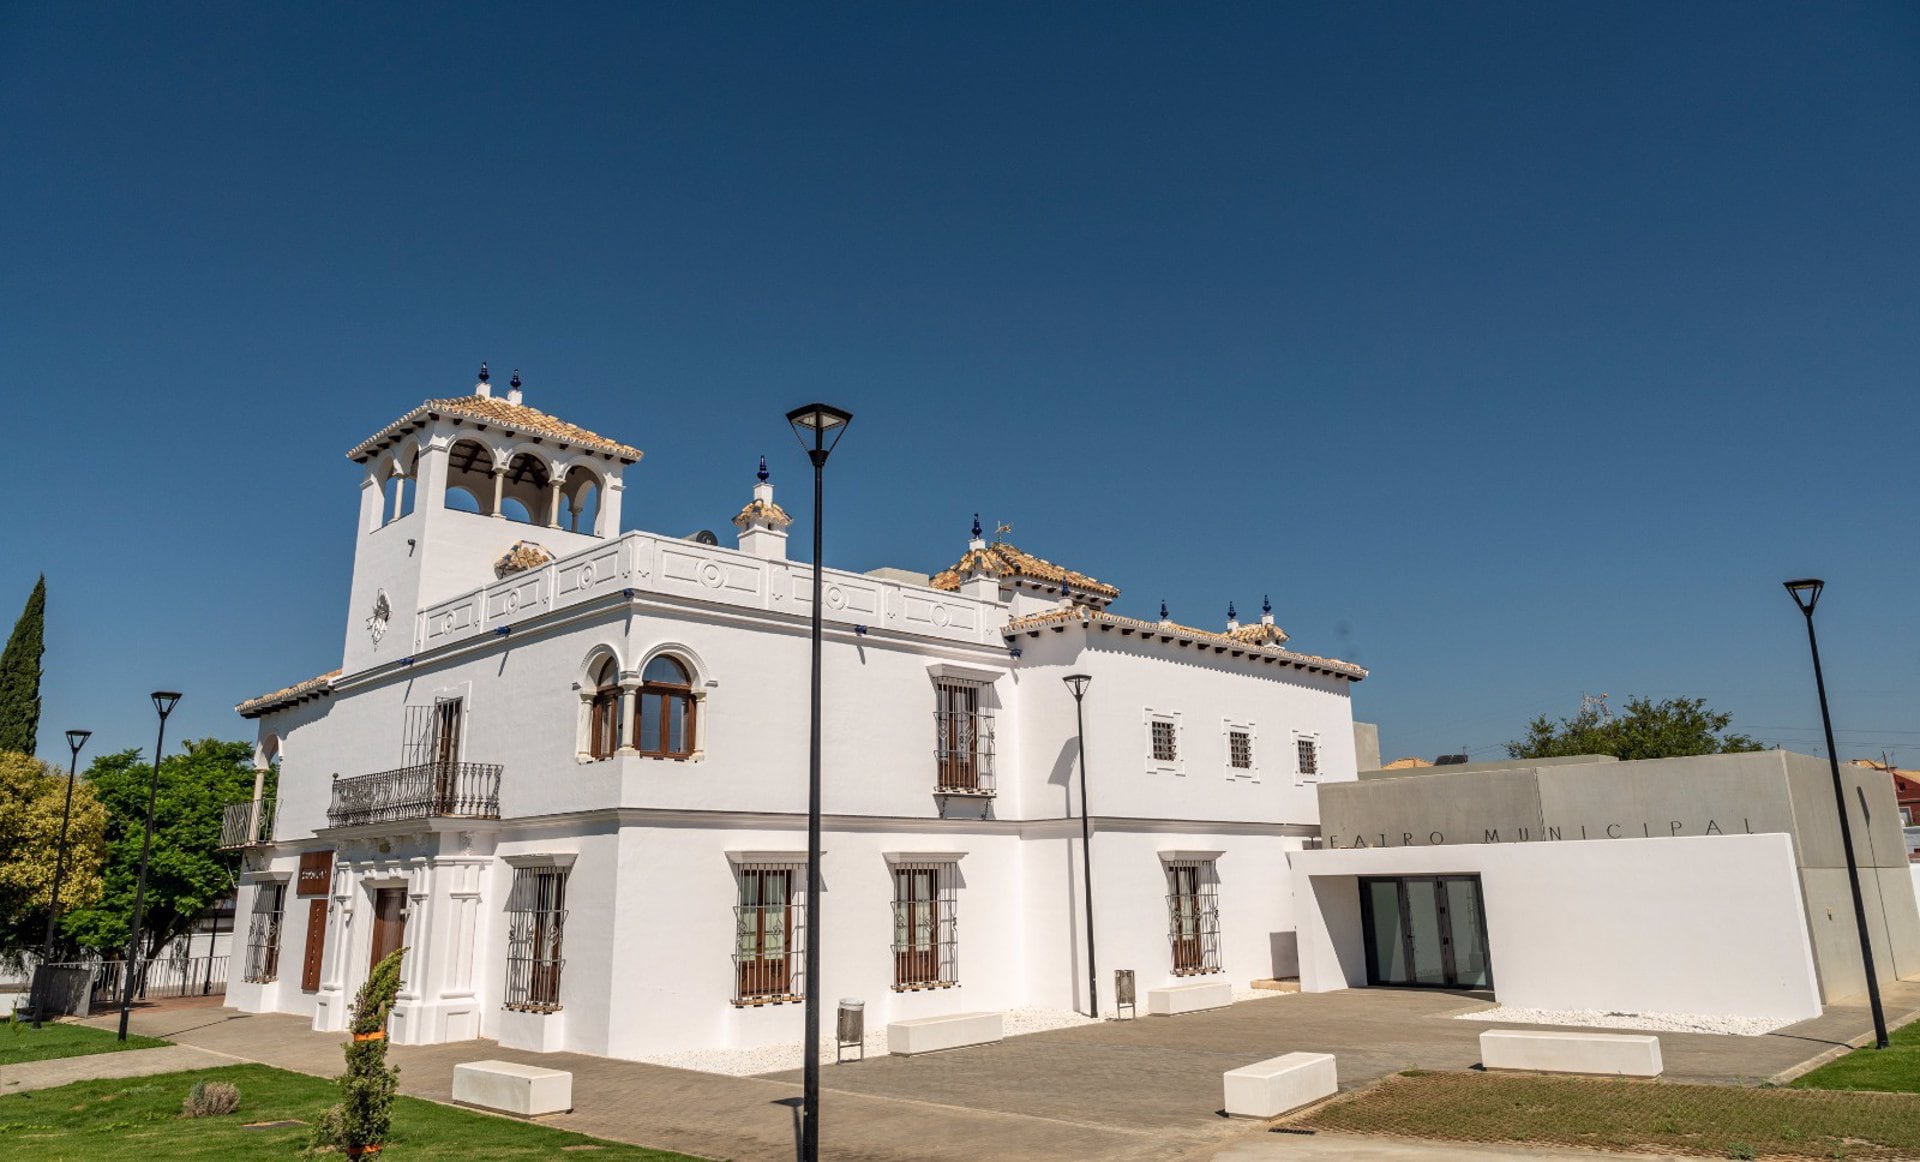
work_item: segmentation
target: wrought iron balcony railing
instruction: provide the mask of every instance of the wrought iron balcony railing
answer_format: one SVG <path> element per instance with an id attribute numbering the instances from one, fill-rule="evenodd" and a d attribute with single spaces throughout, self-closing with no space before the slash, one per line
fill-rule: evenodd
<path id="1" fill-rule="evenodd" d="M 328 825 L 336 827 L 440 817 L 499 819 L 499 789 L 503 770 L 502 765 L 462 762 L 432 762 L 333 781 Z"/>
<path id="2" fill-rule="evenodd" d="M 248 800 L 227 805 L 224 810 L 222 827 L 218 847 L 224 850 L 236 849 L 265 844 L 272 841 L 274 810 L 274 800 L 264 799 L 258 803 L 258 815 L 255 815 L 255 802 Z"/>

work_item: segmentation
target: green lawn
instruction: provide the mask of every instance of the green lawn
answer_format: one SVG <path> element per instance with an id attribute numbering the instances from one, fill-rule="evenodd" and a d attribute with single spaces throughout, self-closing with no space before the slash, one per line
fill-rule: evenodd
<path id="1" fill-rule="evenodd" d="M 46 1023 L 38 1030 L 33 1029 L 29 1020 L 0 1020 L 0 1066 L 32 1061 L 165 1046 L 167 1041 L 129 1034 L 126 1043 L 119 1042 L 114 1033 L 82 1026 L 60 1023 Z"/>
<path id="2" fill-rule="evenodd" d="M 1470 1143 L 1553 1146 L 1722 1158 L 1909 1159 L 1920 1157 L 1920 1095 L 1682 1084 L 1611 1078 L 1465 1072 L 1399 1074 L 1287 1120 L 1290 1128 Z"/>
<path id="3" fill-rule="evenodd" d="M 1792 1083 L 1796 1088 L 1862 1090 L 1888 1092 L 1920 1093 L 1920 1021 L 1892 1032 L 1888 1049 L 1882 1050 L 1870 1047 L 1857 1050 L 1803 1076 Z"/>
<path id="4" fill-rule="evenodd" d="M 87 1081 L 47 1090 L 0 1096 L 0 1136 L 10 1156 L 62 1162 L 150 1162 L 155 1159 L 249 1159 L 306 1156 L 311 1122 L 336 1099 L 336 1088 L 326 1080 L 258 1065 L 244 1065 L 139 1078 Z M 403 1096 L 395 1101 L 392 1138 L 382 1157 L 490 1162 L 497 1159 L 549 1159 L 574 1156 L 630 1162 L 692 1162 L 686 1156 L 601 1140 L 530 1123 L 477 1113 Z M 240 1106 L 233 1115 L 189 1120 L 181 1116 L 181 1102 L 193 1084 L 202 1080 L 230 1082 L 240 1088 Z M 247 1124 L 289 1120 L 310 1124 L 268 1129 L 249 1129 Z"/>

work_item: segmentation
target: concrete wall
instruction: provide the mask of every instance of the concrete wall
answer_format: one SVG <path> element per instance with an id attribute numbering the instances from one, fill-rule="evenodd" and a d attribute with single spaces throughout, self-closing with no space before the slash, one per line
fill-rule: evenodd
<path id="1" fill-rule="evenodd" d="M 1825 760 L 1779 750 L 1644 761 L 1429 769 L 1398 778 L 1369 778 L 1321 787 L 1322 828 L 1327 846 L 1343 848 L 1783 834 L 1792 844 L 1823 994 L 1830 1003 L 1858 995 L 1864 990 L 1856 926 L 1833 802 L 1830 767 Z M 1920 923 L 1892 789 L 1885 776 L 1865 768 L 1842 767 L 1878 971 L 1884 978 L 1920 976 Z"/>
<path id="2" fill-rule="evenodd" d="M 1377 724 L 1355 721 L 1353 725 L 1356 768 L 1360 771 L 1376 770 L 1381 764 L 1379 729 Z"/>
<path id="3" fill-rule="evenodd" d="M 1784 834 L 1731 837 L 1303 851 L 1292 856 L 1292 880 L 1299 911 L 1303 990 L 1327 991 L 1366 984 L 1358 877 L 1428 874 L 1478 874 L 1482 881 L 1495 994 L 1502 1003 L 1524 1007 L 1748 1016 L 1799 1019 L 1819 1014 L 1820 999 L 1790 842 Z"/>

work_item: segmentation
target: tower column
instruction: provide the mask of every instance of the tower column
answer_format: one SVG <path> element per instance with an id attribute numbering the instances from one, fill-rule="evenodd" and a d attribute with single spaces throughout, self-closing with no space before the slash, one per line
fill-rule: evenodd
<path id="1" fill-rule="evenodd" d="M 507 473 L 506 465 L 496 464 L 493 469 L 493 489 L 490 516 L 497 518 L 503 518 L 504 481 Z"/>
<path id="2" fill-rule="evenodd" d="M 402 515 L 404 493 L 407 479 L 401 468 L 396 464 L 389 478 L 393 490 L 393 494 L 389 522 L 399 519 Z"/>
<path id="3" fill-rule="evenodd" d="M 560 520 L 562 497 L 562 480 L 555 478 L 550 481 L 549 514 L 548 527 L 557 529 L 561 527 Z"/>

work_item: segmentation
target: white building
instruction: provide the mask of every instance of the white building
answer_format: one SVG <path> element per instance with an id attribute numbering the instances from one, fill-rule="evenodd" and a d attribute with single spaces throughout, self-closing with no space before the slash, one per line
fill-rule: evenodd
<path id="1" fill-rule="evenodd" d="M 246 849 L 240 916 L 248 949 L 227 995 L 242 1010 L 310 1014 L 317 1029 L 337 1030 L 371 963 L 392 946 L 408 948 L 392 1036 L 413 1043 L 491 1036 L 510 1046 L 623 1056 L 800 1041 L 804 990 L 865 999 L 870 1027 L 906 1017 L 1031 1006 L 1084 1009 L 1087 1001 L 1075 703 L 1060 678 L 1084 672 L 1100 1005 L 1110 1012 L 1112 968 L 1134 968 L 1141 988 L 1214 972 L 1238 983 L 1296 972 L 1287 854 L 1317 832 L 1316 782 L 1356 777 L 1350 687 L 1361 667 L 1290 650 L 1271 616 L 1216 632 L 1107 613 L 1119 590 L 975 533 L 954 567 L 939 574 L 826 572 L 822 981 L 802 980 L 811 567 L 788 559 L 787 525 L 764 471 L 737 518 L 738 548 L 620 528 L 626 474 L 642 453 L 559 420 L 489 388 L 484 371 L 473 396 L 425 402 L 349 452 L 365 470 L 342 666 L 239 706 L 258 726 L 260 764 L 278 764 L 276 799 L 231 808 L 229 845 Z"/>

